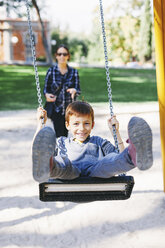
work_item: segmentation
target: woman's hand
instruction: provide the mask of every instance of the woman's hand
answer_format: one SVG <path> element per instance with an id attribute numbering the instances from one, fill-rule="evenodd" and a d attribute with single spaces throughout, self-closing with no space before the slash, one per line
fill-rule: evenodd
<path id="1" fill-rule="evenodd" d="M 68 90 L 67 88 L 67 93 L 68 91 L 71 95 L 72 100 L 74 100 L 74 98 L 76 93 L 76 89 L 74 88 L 69 88 Z"/>
<path id="2" fill-rule="evenodd" d="M 52 94 L 48 93 L 45 94 L 46 100 L 48 102 L 55 102 L 56 98 L 56 96 Z"/>
<path id="3" fill-rule="evenodd" d="M 113 134 L 113 126 L 115 126 L 116 131 L 119 131 L 119 124 L 118 120 L 117 120 L 115 115 L 113 116 L 112 117 L 108 119 L 108 126 L 112 134 Z"/>

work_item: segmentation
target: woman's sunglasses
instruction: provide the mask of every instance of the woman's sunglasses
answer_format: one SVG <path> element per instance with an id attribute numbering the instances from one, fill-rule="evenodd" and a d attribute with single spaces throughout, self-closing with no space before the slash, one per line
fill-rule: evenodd
<path id="1" fill-rule="evenodd" d="M 57 56 L 63 56 L 61 55 L 65 56 L 63 57 L 68 56 L 68 53 L 57 53 Z"/>

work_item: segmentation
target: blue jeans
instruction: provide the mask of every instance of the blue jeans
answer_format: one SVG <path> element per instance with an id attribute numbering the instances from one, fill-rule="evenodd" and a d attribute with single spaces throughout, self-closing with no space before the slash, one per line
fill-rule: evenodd
<path id="1" fill-rule="evenodd" d="M 103 157 L 98 160 L 93 161 L 89 160 L 77 161 L 71 162 L 68 158 L 59 156 L 59 155 L 55 157 L 55 160 L 58 165 L 57 167 L 59 168 L 59 174 L 56 169 L 56 175 L 52 173 L 52 177 L 64 179 L 72 179 L 81 176 L 87 176 L 94 177 L 107 178 L 124 173 L 134 168 L 135 168 L 128 153 L 128 148 L 126 148 L 123 152 L 119 154 L 115 153 L 111 153 Z"/>
<path id="2" fill-rule="evenodd" d="M 110 177 L 124 173 L 134 168 L 136 168 L 135 167 L 132 162 L 130 157 L 128 154 L 128 148 L 126 148 L 123 152 L 119 154 L 115 153 L 111 153 L 107 155 L 98 161 L 94 167 L 93 165 L 90 169 L 90 174 L 88 174 L 92 177 L 95 177 L 106 178 Z"/>

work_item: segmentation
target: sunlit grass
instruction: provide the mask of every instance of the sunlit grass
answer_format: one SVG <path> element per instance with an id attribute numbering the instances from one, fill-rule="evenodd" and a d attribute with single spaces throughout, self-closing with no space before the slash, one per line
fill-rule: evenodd
<path id="1" fill-rule="evenodd" d="M 119 69 L 110 69 L 110 75 L 113 101 L 120 102 L 138 102 L 153 101 L 157 101 L 156 78 L 155 70 L 148 70 L 140 69 L 142 70 L 130 69 Z M 95 68 L 84 68 L 79 70 L 81 81 L 82 95 L 84 95 L 85 99 L 90 102 L 106 102 L 108 98 L 107 87 L 107 82 L 106 78 L 105 69 Z"/>
<path id="2" fill-rule="evenodd" d="M 38 107 L 34 69 L 32 66 L 6 66 L 0 65 L 0 110 L 25 109 L 33 109 Z M 118 102 L 136 102 L 157 101 L 156 78 L 156 74 L 154 69 L 144 70 L 146 69 L 128 69 L 114 68 L 110 70 L 110 74 L 112 89 L 113 101 Z M 78 68 L 80 78 L 82 95 L 81 93 L 79 99 L 82 99 L 83 96 L 86 101 L 92 102 L 108 102 L 108 97 L 106 75 L 104 68 Z M 45 101 L 43 94 L 43 90 L 45 77 L 48 67 L 38 67 L 39 79 L 41 87 L 41 92 L 43 101 L 43 105 Z"/>

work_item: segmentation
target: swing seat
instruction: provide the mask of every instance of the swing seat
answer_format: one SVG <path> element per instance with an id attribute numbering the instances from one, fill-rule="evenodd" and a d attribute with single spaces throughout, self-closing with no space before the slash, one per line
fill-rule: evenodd
<path id="1" fill-rule="evenodd" d="M 50 202 L 55 201 L 67 201 L 79 203 L 96 201 L 111 200 L 125 200 L 129 198 L 132 192 L 134 184 L 134 178 L 131 176 L 122 176 L 116 176 L 109 178 L 99 178 L 81 177 L 71 180 L 51 179 L 47 182 L 40 183 L 39 185 L 40 201 L 46 201 Z"/>

